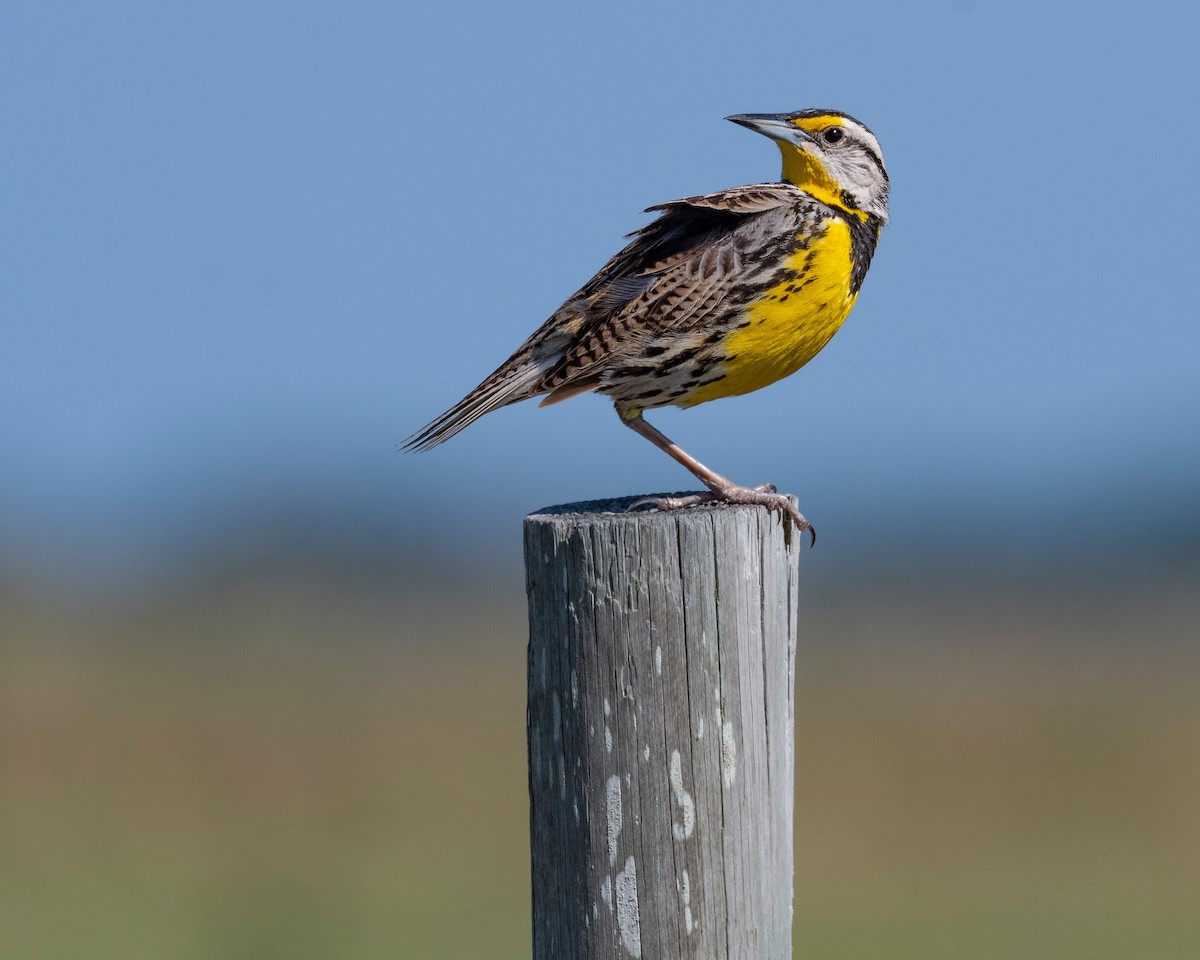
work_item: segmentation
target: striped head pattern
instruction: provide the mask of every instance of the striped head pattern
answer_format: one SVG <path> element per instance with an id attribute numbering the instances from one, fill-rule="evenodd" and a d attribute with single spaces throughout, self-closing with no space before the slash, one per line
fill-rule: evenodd
<path id="1" fill-rule="evenodd" d="M 747 114 L 726 118 L 777 141 L 783 157 L 783 179 L 825 203 L 845 210 L 861 219 L 871 216 L 887 222 L 889 182 L 878 140 L 867 126 L 847 114 L 825 109 L 808 109 L 782 114 Z"/>

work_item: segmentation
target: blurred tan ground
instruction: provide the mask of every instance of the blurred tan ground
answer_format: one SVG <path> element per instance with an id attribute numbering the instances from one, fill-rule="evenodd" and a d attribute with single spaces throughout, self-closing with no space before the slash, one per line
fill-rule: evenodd
<path id="1" fill-rule="evenodd" d="M 524 737 L 524 614 L 519 573 L 490 582 L 467 573 L 460 596 L 411 580 L 366 596 L 283 580 L 228 584 L 201 596 L 70 616 L 16 594 L 4 597 L 0 624 L 0 958 L 521 958 L 529 955 Z M 1128 592 L 1115 582 L 1066 590 L 996 581 L 956 591 L 863 582 L 806 598 L 798 693 L 796 944 L 802 958 L 1195 958 L 1200 950 L 1200 598 L 1190 582 L 1150 582 Z"/>

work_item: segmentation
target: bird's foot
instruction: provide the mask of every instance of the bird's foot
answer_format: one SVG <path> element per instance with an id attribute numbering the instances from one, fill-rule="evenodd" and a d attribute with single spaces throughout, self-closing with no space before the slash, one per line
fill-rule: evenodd
<path id="1" fill-rule="evenodd" d="M 632 502 L 626 510 L 631 511 L 641 507 L 648 507 L 662 511 L 679 509 L 712 502 L 724 502 L 740 504 L 759 505 L 787 514 L 800 530 L 809 532 L 811 545 L 815 545 L 815 530 L 809 521 L 801 514 L 788 495 L 779 493 L 773 484 L 762 484 L 755 487 L 747 487 L 729 483 L 711 491 L 675 497 L 644 497 Z"/>

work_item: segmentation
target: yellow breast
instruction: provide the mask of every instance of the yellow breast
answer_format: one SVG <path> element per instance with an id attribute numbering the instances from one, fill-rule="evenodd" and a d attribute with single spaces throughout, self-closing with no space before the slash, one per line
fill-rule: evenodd
<path id="1" fill-rule="evenodd" d="M 680 401 L 679 406 L 691 406 L 722 397 L 747 393 L 761 388 L 795 372 L 817 354 L 836 333 L 854 305 L 856 294 L 851 292 L 852 252 L 850 227 L 841 219 L 826 219 L 823 232 L 787 258 L 787 278 L 770 289 L 747 308 L 742 325 L 732 331 L 722 345 L 725 354 L 724 377 L 699 389 L 696 393 Z"/>

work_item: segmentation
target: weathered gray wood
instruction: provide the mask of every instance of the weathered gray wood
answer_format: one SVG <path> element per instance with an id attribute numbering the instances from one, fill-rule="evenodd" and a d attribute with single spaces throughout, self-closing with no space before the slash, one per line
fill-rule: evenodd
<path id="1" fill-rule="evenodd" d="M 719 505 L 668 512 L 623 512 L 630 499 L 552 507 L 529 516 L 525 523 L 525 557 L 529 600 L 528 729 L 535 960 L 784 960 L 791 956 L 794 678 L 799 536 L 787 520 L 760 507 Z"/>

